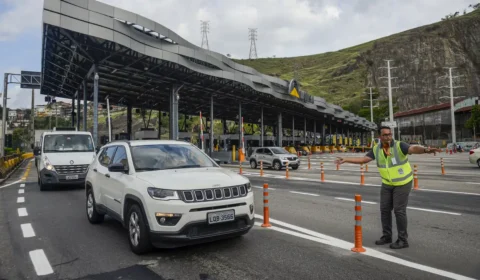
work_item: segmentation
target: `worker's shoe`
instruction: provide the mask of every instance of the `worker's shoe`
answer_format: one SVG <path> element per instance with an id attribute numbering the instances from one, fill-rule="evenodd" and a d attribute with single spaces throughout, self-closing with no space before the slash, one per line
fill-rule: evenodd
<path id="1" fill-rule="evenodd" d="M 397 249 L 408 248 L 409 246 L 408 242 L 399 240 L 395 241 L 397 242 L 391 244 L 390 247 L 392 249 Z"/>
<path id="2" fill-rule="evenodd" d="M 374 242 L 376 243 L 374 244 L 379 245 L 383 245 L 387 244 L 392 243 L 392 240 L 390 236 L 390 238 L 383 236 L 378 240 Z"/>

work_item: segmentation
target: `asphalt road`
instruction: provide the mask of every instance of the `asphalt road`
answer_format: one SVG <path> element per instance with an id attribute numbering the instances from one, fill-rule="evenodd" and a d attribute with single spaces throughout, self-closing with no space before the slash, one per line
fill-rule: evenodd
<path id="1" fill-rule="evenodd" d="M 469 279 L 463 277 L 480 278 L 480 209 L 480 196 L 471 194 L 450 193 L 431 191 L 415 191 L 411 194 L 408 213 L 409 222 L 410 248 L 394 251 L 385 246 L 376 246 L 372 244 L 381 234 L 378 205 L 378 187 L 344 183 L 322 183 L 305 180 L 288 180 L 281 178 L 248 176 L 255 187 L 257 224 L 252 231 L 243 237 L 176 249 L 158 250 L 143 256 L 133 255 L 128 245 L 126 232 L 119 223 L 109 218 L 101 225 L 91 225 L 86 218 L 84 188 L 66 188 L 40 193 L 36 180 L 37 175 L 34 169 L 30 170 L 25 181 L 20 181 L 27 169 L 23 167 L 0 187 L 0 279 L 266 279 Z M 360 254 L 349 251 L 353 247 L 354 205 L 353 198 L 356 193 L 361 194 L 363 199 L 363 242 L 367 252 Z M 262 228 L 262 187 L 265 182 L 270 185 L 270 207 L 272 228 Z M 48 265 L 38 265 L 43 269 L 51 267 L 45 276 L 39 276 L 34 264 L 41 258 L 43 252 Z M 296 175 L 300 178 L 311 171 L 297 170 Z"/>

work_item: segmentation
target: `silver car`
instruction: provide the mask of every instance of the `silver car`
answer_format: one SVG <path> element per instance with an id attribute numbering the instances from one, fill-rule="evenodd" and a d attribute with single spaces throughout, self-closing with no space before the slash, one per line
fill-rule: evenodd
<path id="1" fill-rule="evenodd" d="M 260 162 L 263 162 L 263 168 L 272 168 L 276 170 L 280 170 L 288 165 L 290 167 L 294 170 L 298 169 L 300 165 L 300 159 L 295 155 L 290 153 L 284 149 L 280 147 L 258 147 L 252 149 L 251 154 L 249 152 L 249 160 L 251 168 L 254 169 L 260 166 Z"/>

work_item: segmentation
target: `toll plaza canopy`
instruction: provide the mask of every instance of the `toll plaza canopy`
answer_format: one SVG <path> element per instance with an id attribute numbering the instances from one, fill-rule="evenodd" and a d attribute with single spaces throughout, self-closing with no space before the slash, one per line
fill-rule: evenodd
<path id="1" fill-rule="evenodd" d="M 111 104 L 166 111 L 172 110 L 172 99 L 176 98 L 178 114 L 198 115 L 200 111 L 207 112 L 215 105 L 215 118 L 233 120 L 238 119 L 239 114 L 244 117 L 244 122 L 259 123 L 261 110 L 264 123 L 273 125 L 281 122 L 286 127 L 304 124 L 312 132 L 312 125 L 316 122 L 349 129 L 358 132 L 364 132 L 376 129 L 376 125 L 337 106 L 328 103 L 322 98 L 312 96 L 301 90 L 299 84 L 294 80 L 289 81 L 263 74 L 249 67 L 237 63 L 221 54 L 195 46 L 164 26 L 134 13 L 93 0 L 45 0 L 43 14 L 42 71 L 41 94 L 58 97 L 96 101 L 103 103 L 107 95 Z"/>

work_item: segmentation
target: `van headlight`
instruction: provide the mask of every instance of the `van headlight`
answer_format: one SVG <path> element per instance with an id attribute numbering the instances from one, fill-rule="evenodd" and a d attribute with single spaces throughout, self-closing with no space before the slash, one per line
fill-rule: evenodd
<path id="1" fill-rule="evenodd" d="M 154 199 L 163 200 L 179 200 L 179 197 L 177 191 L 171 190 L 162 189 L 158 188 L 150 187 L 147 190 L 148 194 Z"/>
<path id="2" fill-rule="evenodd" d="M 56 172 L 55 168 L 54 167 L 49 161 L 47 157 L 44 158 L 44 163 L 45 169 L 49 170 L 50 171 Z"/>

